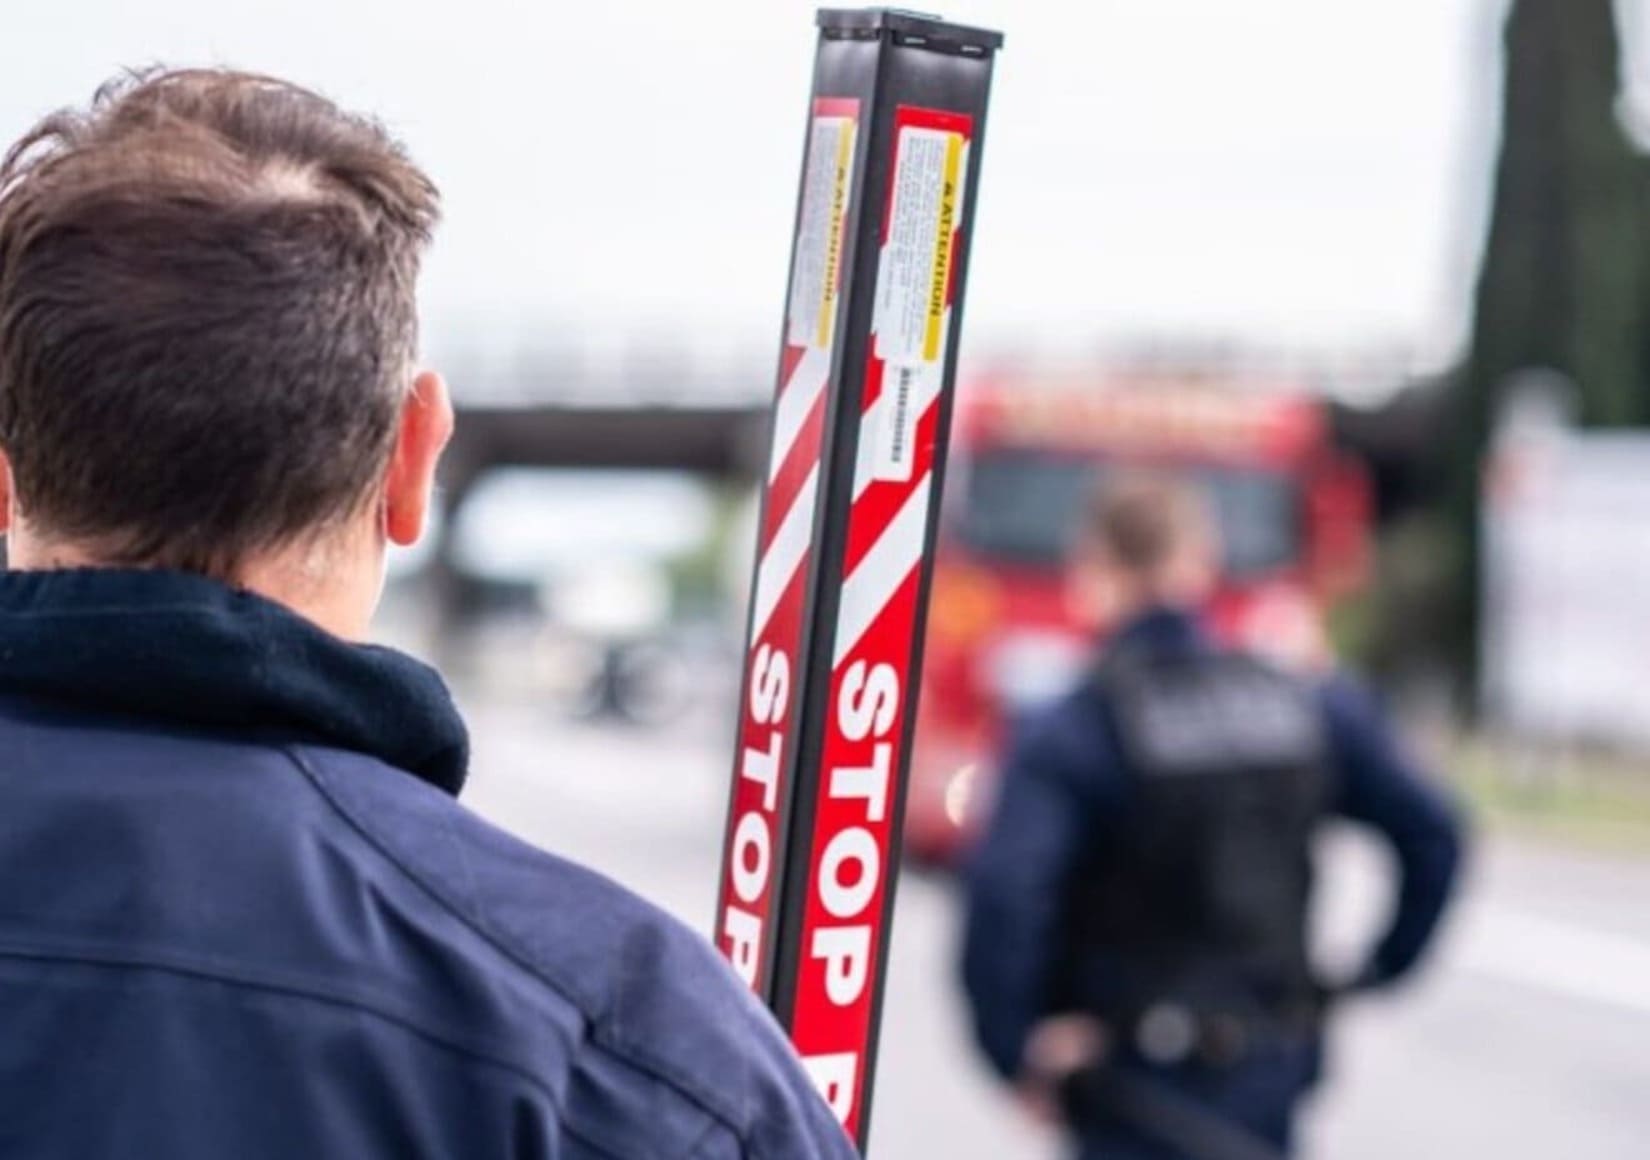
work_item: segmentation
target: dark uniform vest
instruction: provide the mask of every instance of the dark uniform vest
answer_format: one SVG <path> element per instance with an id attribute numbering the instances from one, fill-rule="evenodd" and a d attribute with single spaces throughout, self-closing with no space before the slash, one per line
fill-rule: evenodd
<path id="1" fill-rule="evenodd" d="M 1302 683 L 1247 655 L 1211 652 L 1160 656 L 1125 649 L 1104 659 L 1093 677 L 1115 735 L 1129 784 L 1130 806 L 1118 831 L 1097 842 L 1070 895 L 1073 957 L 1096 951 L 1111 966 L 1105 991 L 1078 1002 L 1114 1019 L 1131 1020 L 1165 1002 L 1192 1011 L 1244 1010 L 1255 1015 L 1285 1011 L 1311 999 L 1314 986 L 1307 945 L 1313 879 L 1309 846 L 1328 799 L 1324 729 L 1315 699 Z"/>

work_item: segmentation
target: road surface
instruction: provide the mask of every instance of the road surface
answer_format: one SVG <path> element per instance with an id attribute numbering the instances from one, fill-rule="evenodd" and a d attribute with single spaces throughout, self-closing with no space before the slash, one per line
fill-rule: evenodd
<path id="1" fill-rule="evenodd" d="M 1470 890 L 1430 975 L 1405 995 L 1363 1005 L 1338 1026 L 1333 1052 L 1334 1077 L 1312 1111 L 1308 1155 L 1329 1160 L 1517 1160 L 1524 1157 L 1641 1160 L 1650 1155 L 1650 864 L 1508 845 L 1487 838 L 1479 843 Z M 567 723 L 534 706 L 468 704 L 476 738 L 475 774 L 465 799 L 499 823 L 538 844 L 597 867 L 704 930 L 712 914 L 730 747 L 728 734 L 708 724 L 650 732 Z M 1033 1160 L 1060 1155 L 1056 1143 L 1021 1121 L 975 1060 L 955 996 L 951 959 L 956 936 L 953 898 L 944 881 L 907 874 L 900 887 L 872 1141 L 878 1160 Z M 1382 914 L 1378 851 L 1342 838 L 1328 850 L 1328 954 L 1353 944 Z"/>

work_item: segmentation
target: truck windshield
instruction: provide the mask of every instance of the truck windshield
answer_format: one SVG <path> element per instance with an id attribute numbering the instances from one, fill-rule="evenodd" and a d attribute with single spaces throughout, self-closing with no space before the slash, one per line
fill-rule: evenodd
<path id="1" fill-rule="evenodd" d="M 963 542 L 975 552 L 990 559 L 1036 566 L 1053 566 L 1063 562 L 1088 495 L 1107 468 L 1090 460 L 1018 451 L 988 453 L 969 463 L 957 528 Z M 1301 521 L 1295 482 L 1285 473 L 1256 468 L 1203 466 L 1186 469 L 1207 493 L 1222 532 L 1227 577 L 1243 579 L 1295 563 L 1300 551 Z"/>

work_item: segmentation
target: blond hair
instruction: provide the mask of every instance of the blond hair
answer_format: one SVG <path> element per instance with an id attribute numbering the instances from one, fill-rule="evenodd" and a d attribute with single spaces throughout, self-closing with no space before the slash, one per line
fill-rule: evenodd
<path id="1" fill-rule="evenodd" d="M 1126 571 L 1147 576 L 1159 571 L 1186 546 L 1209 534 L 1211 524 L 1203 496 L 1194 486 L 1170 475 L 1138 471 L 1102 480 L 1091 497 L 1083 534 L 1089 546 Z"/>

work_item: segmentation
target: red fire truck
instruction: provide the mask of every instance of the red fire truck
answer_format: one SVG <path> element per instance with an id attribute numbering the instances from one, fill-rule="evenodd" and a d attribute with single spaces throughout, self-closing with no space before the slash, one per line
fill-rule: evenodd
<path id="1" fill-rule="evenodd" d="M 1105 472 L 1130 467 L 1183 472 L 1206 490 L 1226 547 L 1223 580 L 1208 617 L 1221 635 L 1303 664 L 1327 659 L 1325 613 L 1361 585 L 1367 572 L 1371 516 L 1368 480 L 1360 465 L 1333 449 L 1324 405 L 1304 392 L 1135 378 L 1039 387 L 1007 380 L 964 385 L 955 417 L 953 459 L 932 597 L 922 699 L 906 816 L 906 850 L 921 863 L 948 865 L 958 860 L 994 796 L 994 765 L 1005 725 L 1014 714 L 1067 691 L 1079 677 L 1105 627 L 1084 615 L 1066 569 L 1070 538 L 1088 494 Z"/>

